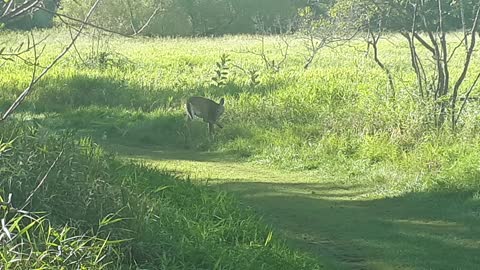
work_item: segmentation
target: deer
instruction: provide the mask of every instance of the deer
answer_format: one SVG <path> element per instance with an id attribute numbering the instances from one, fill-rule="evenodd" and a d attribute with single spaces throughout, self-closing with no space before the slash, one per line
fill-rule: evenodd
<path id="1" fill-rule="evenodd" d="M 186 101 L 187 121 L 189 122 L 194 119 L 194 117 L 200 118 L 206 123 L 208 123 L 208 131 L 210 136 L 213 136 L 214 130 L 215 125 L 222 129 L 223 127 L 218 121 L 220 117 L 224 112 L 224 103 L 225 101 L 223 97 L 220 99 L 219 103 L 207 98 L 195 96 L 188 98 L 187 103 Z"/>

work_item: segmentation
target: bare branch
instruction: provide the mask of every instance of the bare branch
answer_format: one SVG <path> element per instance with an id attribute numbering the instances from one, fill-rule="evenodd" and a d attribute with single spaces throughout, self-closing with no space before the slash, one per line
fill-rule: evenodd
<path id="1" fill-rule="evenodd" d="M 132 35 L 127 35 L 123 33 L 109 29 L 87 22 L 81 20 L 61 13 L 52 11 L 42 7 L 38 8 L 40 9 L 55 16 L 60 17 L 75 22 L 80 23 L 81 26 L 85 25 L 101 30 L 105 32 L 116 34 L 125 37 L 132 37 Z M 66 23 L 64 24 L 71 25 L 65 21 L 62 22 Z"/>
<path id="2" fill-rule="evenodd" d="M 435 50 L 433 46 L 431 45 L 418 34 L 418 32 L 415 32 L 414 35 L 415 39 L 416 39 L 426 48 L 433 54 L 435 54 Z"/>
<path id="3" fill-rule="evenodd" d="M 10 22 L 25 15 L 30 12 L 37 10 L 43 3 L 43 0 L 28 0 L 26 1 L 22 4 L 18 6 L 15 5 L 15 1 L 12 0 L 7 3 L 4 2 L 2 6 L 0 6 L 0 10 L 4 10 L 2 14 L 0 16 L 0 22 L 7 23 L 5 22 Z"/>
<path id="4" fill-rule="evenodd" d="M 452 98 L 452 123 L 454 129 L 457 122 L 455 112 L 456 100 L 458 95 L 458 91 L 461 85 L 465 79 L 470 66 L 471 60 L 476 44 L 476 38 L 475 34 L 473 34 L 470 40 L 470 44 L 467 52 L 462 72 L 460 76 L 457 80 L 454 87 Z M 471 34 L 476 32 L 478 27 L 480 16 L 480 4 L 477 8 L 475 15 L 474 20 L 471 31 Z"/>
<path id="5" fill-rule="evenodd" d="M 460 0 L 460 9 L 461 19 L 462 29 L 464 36 L 464 41 L 465 49 L 468 49 L 468 36 L 466 24 L 465 20 L 465 16 L 464 5 L 463 0 Z"/>
<path id="6" fill-rule="evenodd" d="M 85 27 L 86 23 L 95 10 L 101 0 L 96 0 L 87 14 L 84 21 L 79 30 L 79 31 L 66 48 L 46 67 L 39 76 L 33 79 L 30 84 L 18 97 L 2 116 L 1 115 L 0 121 L 6 120 L 18 107 L 30 93 L 33 89 L 33 87 L 40 79 L 44 77 L 57 62 L 71 49 Z"/>
<path id="7" fill-rule="evenodd" d="M 34 46 L 37 46 L 41 44 L 45 41 L 46 41 L 49 36 L 50 35 L 47 35 L 35 43 L 31 43 L 30 41 L 30 37 L 28 35 L 27 40 L 27 45 L 24 49 L 23 47 L 24 43 L 23 41 L 16 49 L 12 49 L 7 52 L 6 53 L 4 49 L 0 50 L 0 59 L 16 57 L 25 62 L 29 62 L 22 58 L 21 56 L 33 50 Z"/>
<path id="8" fill-rule="evenodd" d="M 118 35 L 125 37 L 131 38 L 139 34 L 144 31 L 161 9 L 161 5 L 159 5 L 152 13 L 151 15 L 145 24 L 137 31 L 133 29 L 134 33 L 128 34 L 123 33 L 103 27 L 92 23 L 83 21 L 79 19 L 72 17 L 62 13 L 52 11 L 43 7 L 39 7 L 39 9 L 51 14 L 60 18 L 67 19 L 71 21 L 79 23 L 82 25 L 86 25 L 103 31 L 106 32 Z M 64 24 L 69 25 L 71 25 L 69 23 L 63 20 Z"/>
<path id="9" fill-rule="evenodd" d="M 146 22 L 139 30 L 135 32 L 132 36 L 135 36 L 139 34 L 145 30 L 143 29 L 147 29 L 146 28 L 151 22 L 156 15 L 157 15 L 161 8 L 161 7 L 160 3 L 158 6 L 153 12 L 149 18 Z"/>
<path id="10" fill-rule="evenodd" d="M 46 172 L 35 188 L 30 194 L 25 201 L 23 207 L 21 208 L 22 210 L 26 208 L 31 201 L 35 193 L 39 190 L 46 180 L 50 173 L 56 165 L 58 161 L 63 154 L 64 150 L 62 149 L 47 171 Z"/>
<path id="11" fill-rule="evenodd" d="M 463 97 L 463 102 L 460 108 L 459 112 L 458 112 L 453 124 L 455 127 L 458 123 L 458 119 L 459 120 L 463 112 L 466 105 L 470 98 L 470 96 L 472 92 L 477 84 L 480 78 L 480 73 L 478 73 L 473 83 L 465 95 L 464 99 Z"/>
<path id="12" fill-rule="evenodd" d="M 379 59 L 378 52 L 378 43 L 381 37 L 381 33 L 378 33 L 378 35 L 376 35 L 372 32 L 370 32 L 370 36 L 371 40 L 369 41 L 368 41 L 371 46 L 373 49 L 373 58 L 375 62 L 386 74 L 388 79 L 389 85 L 392 91 L 392 96 L 395 97 L 395 89 L 393 76 L 389 68 L 385 66 L 381 60 Z"/>
<path id="13" fill-rule="evenodd" d="M 459 47 L 460 48 L 463 44 L 464 46 L 465 42 L 468 42 L 468 35 L 465 31 L 464 33 L 464 37 L 460 40 L 458 45 L 452 50 L 452 52 L 449 57 L 447 62 L 450 62 L 452 58 L 453 58 L 455 54 Z M 468 47 L 467 48 L 468 50 Z"/>

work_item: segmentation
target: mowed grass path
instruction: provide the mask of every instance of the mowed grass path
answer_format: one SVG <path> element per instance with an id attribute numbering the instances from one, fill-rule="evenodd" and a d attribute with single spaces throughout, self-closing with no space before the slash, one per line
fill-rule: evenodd
<path id="1" fill-rule="evenodd" d="M 113 149 L 125 157 L 135 159 L 188 176 L 194 181 L 205 183 L 233 193 L 245 204 L 257 210 L 265 219 L 286 237 L 292 246 L 319 257 L 322 262 L 327 262 L 327 268 L 342 269 L 477 269 L 480 265 L 480 209 L 476 208 L 475 196 L 455 193 L 416 193 L 394 198 L 383 198 L 375 197 L 375 187 L 361 185 L 361 181 L 344 181 L 340 179 L 328 179 L 317 173 L 282 171 L 236 160 L 223 154 L 182 151 L 167 151 L 114 145 Z"/>

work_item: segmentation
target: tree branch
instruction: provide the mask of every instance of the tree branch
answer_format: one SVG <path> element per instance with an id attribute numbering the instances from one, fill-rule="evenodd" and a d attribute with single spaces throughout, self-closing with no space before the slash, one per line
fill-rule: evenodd
<path id="1" fill-rule="evenodd" d="M 463 102 L 458 113 L 457 114 L 456 119 L 455 117 L 453 126 L 457 126 L 459 120 L 470 97 L 470 95 L 474 89 L 478 82 L 480 78 L 480 73 L 478 73 L 473 83 L 465 95 Z"/>
<path id="2" fill-rule="evenodd" d="M 56 165 L 58 161 L 62 155 L 64 151 L 63 148 L 51 165 L 44 175 L 35 188 L 30 194 L 25 201 L 23 207 L 21 208 L 22 210 L 26 208 L 26 207 L 31 201 L 34 195 L 40 188 L 43 185 L 47 178 L 50 173 Z"/>
<path id="3" fill-rule="evenodd" d="M 37 9 L 43 4 L 43 0 L 28 0 L 19 6 L 15 6 L 15 1 L 11 0 L 1 6 L 1 9 L 4 9 L 3 14 L 0 15 L 0 22 L 6 23 L 14 20 L 20 17 L 25 15 L 29 12 L 33 11 Z"/>
<path id="4" fill-rule="evenodd" d="M 44 77 L 67 52 L 71 49 L 78 38 L 81 34 L 90 17 L 98 5 L 101 0 L 96 0 L 87 14 L 84 21 L 75 37 L 71 40 L 70 44 L 46 67 L 39 76 L 33 79 L 30 84 L 18 97 L 2 116 L 1 115 L 0 121 L 6 120 L 18 107 L 31 92 L 35 84 L 37 84 L 40 79 Z"/>
<path id="5" fill-rule="evenodd" d="M 460 76 L 457 80 L 454 87 L 451 104 L 452 108 L 452 123 L 454 129 L 457 122 L 455 112 L 456 102 L 457 98 L 459 89 L 466 77 L 468 70 L 470 66 L 471 60 L 476 44 L 476 38 L 475 34 L 473 34 L 470 40 L 470 44 L 467 52 L 462 72 Z M 476 11 L 473 24 L 472 26 L 471 33 L 477 32 L 478 24 L 480 17 L 480 4 Z"/>
<path id="6" fill-rule="evenodd" d="M 159 5 L 153 12 L 145 24 L 137 31 L 133 30 L 135 32 L 130 34 L 126 34 L 113 30 L 104 27 L 88 22 L 83 21 L 79 19 L 72 17 L 62 13 L 57 12 L 47 9 L 43 7 L 39 7 L 39 9 L 58 17 L 62 18 L 67 19 L 74 22 L 81 23 L 82 25 L 86 25 L 103 31 L 106 32 L 119 35 L 125 37 L 131 38 L 139 34 L 144 31 L 161 9 L 161 5 Z M 68 25 L 67 21 L 63 21 L 64 23 Z"/>

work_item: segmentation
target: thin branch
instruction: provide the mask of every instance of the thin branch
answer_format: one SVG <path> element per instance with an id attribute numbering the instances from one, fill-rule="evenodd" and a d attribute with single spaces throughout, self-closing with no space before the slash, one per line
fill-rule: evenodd
<path id="1" fill-rule="evenodd" d="M 4 13 L 0 16 L 2 17 L 6 16 L 9 11 L 14 3 L 14 1 L 9 1 L 11 2 L 5 3 L 3 4 L 7 6 L 4 6 L 5 10 L 4 8 Z"/>
<path id="2" fill-rule="evenodd" d="M 18 57 L 31 51 L 32 50 L 33 50 L 34 45 L 37 46 L 46 41 L 49 36 L 50 35 L 47 35 L 38 41 L 34 44 L 30 44 L 30 40 L 28 38 L 27 43 L 27 47 L 22 50 L 21 50 L 23 46 L 24 42 L 22 42 L 18 48 L 14 50 L 9 50 L 11 51 L 6 53 L 4 52 L 0 52 L 0 57 Z"/>
<path id="3" fill-rule="evenodd" d="M 29 12 L 36 10 L 43 4 L 43 0 L 34 0 L 26 1 L 22 4 L 19 6 L 15 6 L 15 1 L 11 0 L 7 5 L 5 9 L 3 14 L 0 15 L 0 22 L 7 23 L 5 22 L 10 22 L 20 17 L 25 15 Z"/>
<path id="4" fill-rule="evenodd" d="M 157 15 L 161 8 L 161 7 L 160 3 L 158 6 L 153 12 L 149 18 L 146 22 L 139 30 L 135 32 L 132 36 L 135 36 L 141 33 L 151 22 L 156 15 Z"/>
<path id="5" fill-rule="evenodd" d="M 457 80 L 454 87 L 451 106 L 452 106 L 452 123 L 454 129 L 455 125 L 458 121 L 454 118 L 456 118 L 455 111 L 456 101 L 458 94 L 459 89 L 466 77 L 468 70 L 470 66 L 471 60 L 476 44 L 476 36 L 473 34 L 470 40 L 470 44 L 467 52 L 462 72 L 460 76 Z M 477 30 L 480 17 L 480 4 L 476 11 L 474 21 L 472 26 L 471 33 L 475 33 Z"/>
<path id="6" fill-rule="evenodd" d="M 480 78 L 480 73 L 478 73 L 473 83 L 465 95 L 464 99 L 456 118 L 455 119 L 454 126 L 456 126 L 459 120 L 470 97 L 470 95 L 474 89 Z"/>
<path id="7" fill-rule="evenodd" d="M 418 32 L 415 32 L 414 35 L 415 39 L 416 39 L 426 48 L 433 54 L 437 53 L 436 52 L 433 46 L 431 45 L 418 34 Z"/>
<path id="8" fill-rule="evenodd" d="M 372 32 L 370 32 L 370 34 L 372 41 L 368 41 L 372 47 L 373 49 L 373 58 L 374 60 L 377 64 L 386 74 L 388 79 L 389 85 L 392 91 L 393 95 L 394 98 L 395 96 L 395 91 L 394 80 L 392 75 L 390 69 L 385 66 L 379 58 L 378 55 L 378 43 L 380 39 L 381 35 L 379 32 L 377 36 Z"/>
<path id="9" fill-rule="evenodd" d="M 32 90 L 34 85 L 49 72 L 52 67 L 71 49 L 85 27 L 86 23 L 98 5 L 101 0 L 96 0 L 96 1 L 91 8 L 87 14 L 85 19 L 78 32 L 71 42 L 53 61 L 45 68 L 39 76 L 32 80 L 30 84 L 18 97 L 14 102 L 1 117 L 0 121 L 6 120 L 18 107 L 24 100 Z"/>
<path id="10" fill-rule="evenodd" d="M 464 34 L 465 36 L 461 39 L 459 43 L 452 51 L 452 52 L 449 57 L 447 61 L 448 62 L 452 61 L 451 60 L 454 56 L 457 50 L 464 45 L 465 42 L 468 42 L 468 35 L 465 31 Z M 468 50 L 468 47 L 467 48 Z"/>
<path id="11" fill-rule="evenodd" d="M 71 26 L 66 23 L 63 18 L 59 17 L 60 20 L 66 25 L 67 25 L 69 32 L 71 40 L 74 38 L 74 33 L 73 35 L 72 29 L 74 29 L 78 34 L 78 30 Z M 73 47 L 79 58 L 83 63 L 84 64 L 86 63 L 82 56 L 81 55 L 75 43 L 73 46 Z"/>
<path id="12" fill-rule="evenodd" d="M 465 19 L 464 5 L 463 0 L 460 0 L 460 11 L 461 17 L 462 29 L 464 36 L 464 41 L 465 49 L 468 49 L 468 36 Z"/>
<path id="13" fill-rule="evenodd" d="M 64 18 L 70 20 L 74 22 L 80 23 L 82 26 L 85 25 L 101 30 L 105 32 L 116 34 L 125 37 L 132 37 L 132 35 L 127 35 L 123 33 L 102 27 L 89 22 L 86 22 L 76 18 L 57 12 L 52 11 L 48 9 L 42 7 L 38 8 L 40 9 L 55 16 Z"/>
<path id="14" fill-rule="evenodd" d="M 43 7 L 38 8 L 42 10 L 55 16 L 64 18 L 74 22 L 81 23 L 82 25 L 86 25 L 103 31 L 106 32 L 119 35 L 125 37 L 131 38 L 141 33 L 151 22 L 161 9 L 161 5 L 159 5 L 153 12 L 145 24 L 137 31 L 131 34 L 126 34 L 113 30 L 104 27 L 88 22 L 86 22 L 76 18 L 74 18 L 65 14 L 50 10 Z"/>
<path id="15" fill-rule="evenodd" d="M 137 32 L 135 26 L 134 20 L 135 18 L 133 14 L 133 9 L 131 5 L 131 2 L 128 0 L 122 0 L 125 1 L 126 7 L 127 7 L 130 18 L 130 21 L 131 27 L 134 33 L 136 33 Z"/>
<path id="16" fill-rule="evenodd" d="M 34 195 L 41 187 L 45 182 L 50 173 L 56 165 L 61 156 L 63 155 L 64 149 L 61 150 L 61 151 L 49 168 L 37 185 L 33 191 L 30 194 L 25 201 L 23 207 L 21 208 L 22 210 L 26 208 L 31 201 Z"/>

